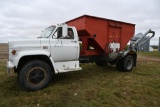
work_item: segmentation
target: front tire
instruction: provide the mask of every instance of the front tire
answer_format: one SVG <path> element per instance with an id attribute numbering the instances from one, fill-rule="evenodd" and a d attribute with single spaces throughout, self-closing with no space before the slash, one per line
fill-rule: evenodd
<path id="1" fill-rule="evenodd" d="M 45 62 L 40 60 L 33 60 L 35 61 L 28 62 L 21 70 L 18 76 L 21 87 L 28 91 L 34 91 L 39 90 L 44 88 L 48 85 L 51 80 L 53 75 L 52 74 L 50 66 Z"/>

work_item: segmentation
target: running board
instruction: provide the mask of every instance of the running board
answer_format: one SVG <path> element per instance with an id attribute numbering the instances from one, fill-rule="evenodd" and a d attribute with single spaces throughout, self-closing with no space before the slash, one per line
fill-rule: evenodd
<path id="1" fill-rule="evenodd" d="M 79 68 L 74 68 L 64 69 L 56 70 L 60 73 L 64 72 L 75 71 L 82 70 L 82 68 L 80 66 Z"/>
<path id="2" fill-rule="evenodd" d="M 78 60 L 76 61 L 69 61 L 59 62 L 55 62 L 55 67 L 54 65 L 56 72 L 57 73 L 66 72 L 73 71 L 82 70 L 82 69 L 79 65 L 79 61 Z"/>

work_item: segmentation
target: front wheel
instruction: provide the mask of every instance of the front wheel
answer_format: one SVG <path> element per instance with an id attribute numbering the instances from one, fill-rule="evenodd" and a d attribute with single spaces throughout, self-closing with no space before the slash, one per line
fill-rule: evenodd
<path id="1" fill-rule="evenodd" d="M 42 89 L 48 85 L 52 78 L 52 74 L 50 66 L 45 62 L 40 60 L 33 60 L 35 61 L 28 62 L 21 70 L 18 76 L 21 87 L 28 91 L 34 91 Z"/>

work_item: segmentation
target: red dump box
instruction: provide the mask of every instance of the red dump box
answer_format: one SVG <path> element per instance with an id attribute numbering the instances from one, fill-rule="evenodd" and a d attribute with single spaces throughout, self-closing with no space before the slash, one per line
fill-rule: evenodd
<path id="1" fill-rule="evenodd" d="M 129 41 L 133 36 L 135 31 L 135 24 L 128 23 L 124 22 L 118 21 L 102 18 L 86 15 L 84 15 L 66 22 L 69 26 L 73 26 L 77 28 L 78 34 L 79 37 L 82 42 L 82 46 L 81 50 L 80 55 L 86 55 L 84 56 L 91 55 L 97 55 L 104 54 L 104 52 L 108 53 L 110 50 L 108 49 L 108 45 L 111 43 L 120 43 L 120 49 L 116 51 L 124 50 L 125 47 Z"/>

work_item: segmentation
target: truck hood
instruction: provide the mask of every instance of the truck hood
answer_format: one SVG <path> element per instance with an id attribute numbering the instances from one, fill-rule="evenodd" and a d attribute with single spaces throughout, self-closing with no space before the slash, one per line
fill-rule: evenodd
<path id="1" fill-rule="evenodd" d="M 40 48 L 41 46 L 41 39 L 33 39 L 29 40 L 23 40 L 15 41 L 11 41 L 7 44 L 9 44 L 9 49 L 14 49 L 12 48 L 16 49 L 15 48 L 21 49 L 19 48 Z"/>

